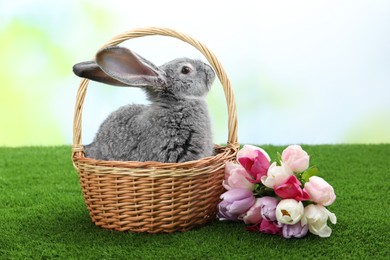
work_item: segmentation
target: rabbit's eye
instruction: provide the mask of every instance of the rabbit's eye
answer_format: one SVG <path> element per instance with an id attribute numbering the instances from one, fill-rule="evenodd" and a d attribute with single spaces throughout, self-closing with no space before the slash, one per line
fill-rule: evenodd
<path id="1" fill-rule="evenodd" d="M 181 70 L 181 73 L 184 74 L 188 74 L 192 71 L 190 67 L 187 66 L 183 66 Z"/>

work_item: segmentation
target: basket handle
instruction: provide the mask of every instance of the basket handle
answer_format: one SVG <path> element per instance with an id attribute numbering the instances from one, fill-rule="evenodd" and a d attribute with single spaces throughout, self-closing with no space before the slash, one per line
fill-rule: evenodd
<path id="1" fill-rule="evenodd" d="M 238 146 L 237 131 L 237 117 L 234 96 L 229 80 L 222 66 L 214 54 L 203 44 L 197 40 L 187 35 L 168 28 L 149 27 L 147 28 L 142 28 L 131 30 L 116 36 L 103 46 L 101 49 L 111 46 L 117 45 L 127 40 L 140 37 L 153 35 L 168 36 L 181 40 L 191 45 L 197 49 L 203 54 L 215 71 L 217 76 L 223 87 L 227 105 L 228 113 L 228 138 L 227 145 L 236 150 Z M 73 156 L 77 153 L 83 153 L 84 151 L 82 144 L 82 110 L 89 80 L 84 78 L 82 79 L 77 93 L 76 100 L 73 127 L 73 144 L 72 148 Z"/>

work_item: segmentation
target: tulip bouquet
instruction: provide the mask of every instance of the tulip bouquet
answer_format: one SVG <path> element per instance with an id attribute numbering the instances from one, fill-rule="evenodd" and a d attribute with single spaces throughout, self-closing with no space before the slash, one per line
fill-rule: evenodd
<path id="1" fill-rule="evenodd" d="M 329 219 L 331 223 L 336 224 L 336 216 L 324 207 L 331 205 L 336 199 L 333 187 L 323 179 L 317 176 L 319 170 L 314 167 L 309 167 L 310 156 L 298 145 L 289 145 L 278 157 L 277 162 L 271 162 L 269 155 L 261 148 L 249 145 L 245 145 L 237 154 L 237 163 L 230 162 L 226 163 L 223 185 L 227 191 L 220 196 L 222 200 L 218 206 L 218 216 L 219 220 L 243 221 L 248 224 L 247 230 L 257 232 L 281 235 L 286 238 L 296 237 L 301 238 L 310 232 L 321 237 L 330 237 L 332 229 L 327 225 Z"/>

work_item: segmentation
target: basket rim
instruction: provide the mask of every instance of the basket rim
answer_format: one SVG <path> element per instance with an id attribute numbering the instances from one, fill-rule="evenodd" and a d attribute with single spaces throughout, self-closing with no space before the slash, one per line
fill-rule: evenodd
<path id="1" fill-rule="evenodd" d="M 202 43 L 186 34 L 177 31 L 169 28 L 159 27 L 146 27 L 127 31 L 114 37 L 99 49 L 117 45 L 127 40 L 140 37 L 157 35 L 158 36 L 167 36 L 175 38 L 185 42 L 191 45 L 201 52 L 208 61 L 215 71 L 218 78 L 223 88 L 226 100 L 228 112 L 228 139 L 226 147 L 237 152 L 237 147 L 239 147 L 237 135 L 237 119 L 236 106 L 233 92 L 227 75 L 221 64 L 213 53 Z M 85 78 L 83 78 L 80 83 L 77 93 L 75 107 L 73 126 L 72 160 L 81 160 L 84 154 L 84 147 L 82 144 L 82 110 L 88 86 L 89 80 Z M 127 161 L 127 164 L 135 165 L 142 165 L 139 167 L 167 167 L 173 168 L 179 164 L 185 167 L 199 161 L 206 160 L 210 160 L 213 156 L 194 161 L 179 163 L 144 162 L 135 162 Z M 118 161 L 101 161 L 83 157 L 96 165 L 104 164 L 117 165 Z"/>
<path id="2" fill-rule="evenodd" d="M 137 176 L 150 176 L 150 170 L 154 171 L 158 168 L 159 174 L 166 174 L 171 176 L 172 170 L 181 170 L 196 169 L 194 168 L 200 169 L 204 168 L 219 162 L 223 159 L 227 159 L 230 157 L 234 157 L 237 153 L 239 146 L 234 145 L 220 146 L 216 145 L 216 149 L 217 153 L 215 155 L 195 160 L 177 163 L 168 163 L 152 161 L 141 162 L 137 161 L 116 161 L 98 160 L 91 158 L 84 157 L 84 153 L 76 153 L 72 158 L 73 162 L 78 164 L 79 163 L 92 166 L 97 167 L 104 171 L 104 167 L 108 170 L 114 168 L 116 169 L 115 173 L 121 174 L 121 172 L 124 174 L 128 174 L 130 168 L 133 169 L 132 175 Z M 195 175 L 201 174 L 194 172 L 190 174 Z M 180 176 L 183 176 L 183 173 L 180 173 Z"/>

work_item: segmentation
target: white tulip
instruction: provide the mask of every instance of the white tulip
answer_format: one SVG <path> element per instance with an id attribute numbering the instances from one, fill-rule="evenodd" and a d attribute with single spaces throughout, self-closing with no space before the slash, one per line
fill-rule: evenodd
<path id="1" fill-rule="evenodd" d="M 285 183 L 288 178 L 292 175 L 293 175 L 293 171 L 286 165 L 282 163 L 282 165 L 277 167 L 276 162 L 275 162 L 270 165 L 266 176 L 262 176 L 261 181 L 265 186 L 273 189 L 274 187 L 282 184 Z"/>
<path id="2" fill-rule="evenodd" d="M 332 231 L 330 227 L 326 225 L 328 220 L 329 219 L 331 223 L 336 224 L 337 220 L 335 214 L 326 209 L 324 206 L 311 204 L 307 206 L 304 210 L 304 215 L 301 222 L 302 225 L 308 225 L 309 231 L 312 233 L 321 237 L 328 237 L 330 236 Z"/>
<path id="3" fill-rule="evenodd" d="M 292 225 L 298 223 L 301 219 L 304 213 L 304 208 L 303 204 L 299 200 L 299 202 L 293 199 L 286 199 L 281 201 L 280 201 L 276 208 L 276 217 L 278 222 L 284 224 Z"/>

